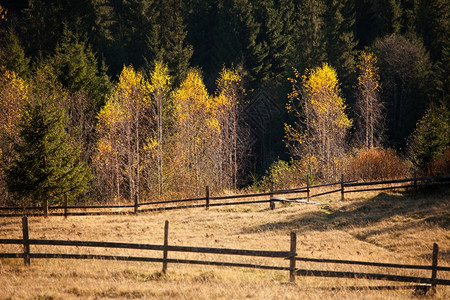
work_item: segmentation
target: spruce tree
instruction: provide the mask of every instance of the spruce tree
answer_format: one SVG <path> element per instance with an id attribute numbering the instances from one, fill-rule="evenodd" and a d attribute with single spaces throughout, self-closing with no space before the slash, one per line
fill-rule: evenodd
<path id="1" fill-rule="evenodd" d="M 438 106 L 432 103 L 431 103 L 425 115 L 417 123 L 416 128 L 412 135 L 409 137 L 408 144 L 412 162 L 417 169 L 423 173 L 431 173 L 430 167 L 433 161 L 439 158 L 450 145 L 450 112 L 445 103 L 442 103 Z"/>
<path id="2" fill-rule="evenodd" d="M 12 29 L 9 29 L 6 34 L 4 41 L 4 46 L 0 50 L 0 66 L 10 71 L 12 71 L 20 77 L 23 78 L 27 78 L 30 72 L 29 69 L 29 65 L 30 59 L 25 56 L 24 50 L 21 46 L 18 37 Z"/>
<path id="3" fill-rule="evenodd" d="M 429 52 L 431 58 L 434 63 L 435 75 L 434 81 L 436 86 L 436 92 L 434 96 L 439 99 L 443 99 L 448 102 L 450 98 L 450 70 L 449 66 L 450 62 L 450 38 L 449 34 L 450 30 L 450 1 L 442 0 L 431 1 L 421 0 L 418 11 L 418 27 L 425 46 Z"/>
<path id="4" fill-rule="evenodd" d="M 267 78 L 267 73 L 269 69 L 269 62 L 267 61 L 268 51 L 266 42 L 258 39 L 261 29 L 261 25 L 256 19 L 254 15 L 254 7 L 245 1 L 236 1 L 234 7 L 233 11 L 239 17 L 237 31 L 240 38 L 240 42 L 242 46 L 242 52 L 241 59 L 247 72 L 244 77 L 244 82 L 247 82 L 247 90 L 250 94 L 255 91 L 258 86 Z"/>
<path id="5" fill-rule="evenodd" d="M 354 81 L 356 48 L 357 43 L 353 33 L 353 28 L 355 21 L 355 15 L 353 1 L 345 0 L 327 0 L 327 6 L 326 21 L 327 27 L 326 42 L 326 46 L 328 61 L 336 70 L 343 83 L 343 91 L 348 94 Z"/>
<path id="6" fill-rule="evenodd" d="M 273 86 L 278 86 L 284 81 L 288 67 L 292 54 L 293 47 L 291 38 L 292 28 L 294 25 L 292 13 L 293 13 L 293 3 L 289 0 L 285 0 L 277 4 L 272 0 L 260 1 L 258 9 L 259 22 L 262 24 L 260 38 L 262 43 L 266 46 L 264 50 L 267 54 L 262 62 L 265 67 L 265 72 L 260 75 L 263 84 L 269 83 Z"/>
<path id="7" fill-rule="evenodd" d="M 326 6 L 323 0 L 303 0 L 299 3 L 296 20 L 298 30 L 295 34 L 295 45 L 296 51 L 295 56 L 295 65 L 302 74 L 304 69 L 311 69 L 319 66 L 327 60 L 326 49 L 326 35 L 325 18 Z"/>
<path id="8" fill-rule="evenodd" d="M 55 54 L 46 61 L 46 65 L 50 66 L 52 72 L 60 83 L 71 93 L 85 93 L 93 99 L 93 103 L 88 105 L 90 110 L 98 111 L 105 101 L 105 98 L 110 88 L 110 82 L 105 69 L 101 68 L 93 51 L 88 44 L 70 31 L 66 29 L 62 38 L 55 50 Z"/>
<path id="9" fill-rule="evenodd" d="M 183 15 L 184 5 L 181 0 L 159 1 L 155 1 L 156 7 L 154 10 L 155 17 L 150 26 L 150 30 L 146 38 L 146 46 L 149 54 L 144 59 L 148 69 L 154 69 L 153 62 L 157 61 L 161 61 L 167 64 L 172 78 L 175 85 L 179 85 L 184 79 L 190 66 L 190 62 L 193 52 L 193 47 L 186 42 L 187 32 L 185 28 Z"/>
<path id="10" fill-rule="evenodd" d="M 34 100 L 25 105 L 20 123 L 20 140 L 14 143 L 13 147 L 16 154 L 15 158 L 7 165 L 3 163 L 3 168 L 5 173 L 8 190 L 14 194 L 18 204 L 32 203 L 43 207 L 45 203 L 56 204 L 61 204 L 65 194 L 71 201 L 88 187 L 90 179 L 90 173 L 86 165 L 78 161 L 79 150 L 71 145 L 70 137 L 65 130 L 67 119 L 66 114 L 62 108 L 53 102 L 53 96 L 38 98 L 35 94 Z"/>

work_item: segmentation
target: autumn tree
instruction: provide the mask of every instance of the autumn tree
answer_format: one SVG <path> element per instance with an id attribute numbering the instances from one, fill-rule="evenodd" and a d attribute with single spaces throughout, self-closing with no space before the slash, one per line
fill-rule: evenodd
<path id="1" fill-rule="evenodd" d="M 380 90 L 379 75 L 379 70 L 377 64 L 377 59 L 375 55 L 367 50 L 360 51 L 359 59 L 357 66 L 359 73 L 358 80 L 356 104 L 355 105 L 355 111 L 357 122 L 359 143 L 366 148 L 369 149 L 379 145 L 383 136 L 384 122 L 384 117 L 383 113 L 384 107 L 379 94 Z"/>
<path id="2" fill-rule="evenodd" d="M 120 140 L 119 124 L 121 120 L 121 111 L 119 105 L 116 103 L 107 103 L 98 116 L 97 130 L 99 137 L 96 146 L 96 153 L 92 162 L 95 169 L 95 179 L 98 190 L 103 199 L 115 199 L 120 201 L 123 178 L 123 169 L 119 159 L 119 142 L 115 142 Z"/>
<path id="3" fill-rule="evenodd" d="M 219 143 L 219 148 L 220 154 L 218 158 L 217 164 L 221 166 L 219 169 L 221 188 L 237 188 L 243 169 L 245 171 L 246 159 L 249 149 L 249 129 L 245 122 L 243 112 L 244 105 L 243 104 L 245 91 L 242 86 L 242 78 L 235 69 L 229 69 L 223 68 L 217 81 L 217 95 L 215 99 L 215 108 L 213 112 L 219 123 L 220 128 Z"/>
<path id="4" fill-rule="evenodd" d="M 291 79 L 292 85 L 292 91 L 289 96 L 288 110 L 294 111 L 299 119 L 296 126 L 285 125 L 288 146 L 294 151 L 292 153 L 298 157 L 306 157 L 310 165 L 312 160 L 316 160 L 320 171 L 318 175 L 325 179 L 331 179 L 336 177 L 339 167 L 339 158 L 344 154 L 345 139 L 352 122 L 347 116 L 345 112 L 346 106 L 340 91 L 336 71 L 327 64 L 325 62 L 322 66 L 308 71 L 305 75 L 301 77 L 301 87 L 298 82 L 300 78 L 299 72 L 295 72 L 296 77 Z M 299 123 L 304 119 L 304 123 Z"/>
<path id="5" fill-rule="evenodd" d="M 131 67 L 124 67 L 117 84 L 98 115 L 98 130 L 100 137 L 97 147 L 98 152 L 94 160 L 96 162 L 98 175 L 100 180 L 104 179 L 110 185 L 115 181 L 117 200 L 122 196 L 120 188 L 125 185 L 123 196 L 138 204 L 142 189 L 141 176 L 145 164 L 143 160 L 143 152 L 152 150 L 154 141 L 151 137 L 149 128 L 154 124 L 150 94 L 150 86 L 141 73 L 136 71 Z M 110 178 L 114 176 L 115 180 Z"/>
<path id="6" fill-rule="evenodd" d="M 164 192 L 165 170 L 165 147 L 168 143 L 167 139 L 168 139 L 169 124 L 168 120 L 171 114 L 172 107 L 170 91 L 171 91 L 171 79 L 167 65 L 156 61 L 154 69 L 151 73 L 150 78 L 150 94 L 154 108 L 152 111 L 154 113 L 154 117 L 156 121 L 156 134 L 155 134 L 157 146 L 157 155 L 156 153 L 158 170 L 157 169 L 158 177 L 158 190 L 160 197 Z"/>
<path id="7" fill-rule="evenodd" d="M 209 95 L 203 82 L 202 76 L 199 70 L 194 69 L 189 72 L 186 78 L 174 95 L 175 132 L 175 152 L 172 158 L 178 183 L 179 191 L 193 191 L 197 194 L 200 193 L 205 185 L 212 184 L 212 153 L 214 149 L 213 145 L 217 138 L 220 129 L 219 124 L 217 119 L 212 117 L 212 109 L 214 109 L 214 99 Z"/>

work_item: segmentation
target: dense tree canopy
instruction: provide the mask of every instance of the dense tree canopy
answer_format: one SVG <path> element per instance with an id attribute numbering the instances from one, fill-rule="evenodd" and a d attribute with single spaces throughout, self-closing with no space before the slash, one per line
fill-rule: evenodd
<path id="1" fill-rule="evenodd" d="M 313 117 L 302 105 L 307 102 L 325 105 L 327 97 L 315 102 L 305 80 L 326 67 L 333 75 L 334 103 L 341 103 L 341 113 L 346 115 L 345 134 L 324 143 L 339 151 L 324 150 L 328 156 L 319 159 L 322 165 L 331 165 L 331 159 L 354 147 L 389 146 L 403 152 L 409 136 L 420 124 L 430 102 L 449 104 L 450 75 L 450 3 L 444 0 L 170 0 L 81 0 L 4 0 L 0 7 L 0 104 L 14 112 L 8 116 L 8 132 L 2 127 L 2 151 L 7 148 L 7 138 L 22 143 L 16 122 L 22 118 L 19 84 L 28 86 L 44 73 L 57 89 L 56 106 L 65 109 L 68 119 L 63 126 L 72 147 L 80 146 L 80 160 L 89 166 L 96 179 L 88 192 L 91 196 L 113 198 L 136 198 L 144 188 L 157 189 L 160 197 L 174 188 L 178 176 L 189 175 L 192 182 L 182 182 L 197 193 L 208 180 L 215 180 L 213 184 L 224 188 L 242 186 L 249 171 L 262 174 L 278 158 L 288 161 L 293 154 L 284 147 L 284 123 L 289 129 L 306 123 L 305 117 Z M 290 83 L 286 78 L 298 78 L 298 87 L 298 103 L 298 115 L 288 111 Z M 366 142 L 357 144 L 345 137 L 348 133 L 361 135 L 362 131 Z M 1 172 L 0 186 L 6 186 Z M 204 170 L 214 170 L 214 175 L 206 174 Z M 354 118 L 356 127 L 348 128 Z M 137 76 L 139 81 L 125 80 Z"/>

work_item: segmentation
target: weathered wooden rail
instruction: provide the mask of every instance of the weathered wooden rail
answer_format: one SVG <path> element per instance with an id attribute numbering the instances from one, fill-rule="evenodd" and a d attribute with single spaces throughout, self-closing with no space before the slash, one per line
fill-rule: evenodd
<path id="1" fill-rule="evenodd" d="M 271 209 L 275 209 L 275 202 L 295 202 L 317 204 L 316 202 L 310 202 L 311 199 L 340 192 L 342 201 L 348 193 L 410 188 L 416 191 L 419 187 L 435 185 L 450 184 L 450 175 L 429 177 L 419 177 L 415 176 L 410 178 L 367 182 L 358 182 L 355 180 L 344 180 L 343 174 L 340 181 L 324 184 L 314 185 L 310 186 L 308 181 L 306 187 L 302 187 L 282 190 L 272 190 L 268 192 L 225 196 L 210 196 L 210 190 L 208 185 L 205 190 L 205 197 L 137 203 L 126 205 L 98 205 L 76 206 L 68 206 L 67 200 L 63 206 L 58 206 L 38 207 L 34 206 L 20 207 L 0 207 L 0 211 L 6 211 L 0 217 L 35 216 L 64 216 L 113 215 L 136 214 L 140 212 L 145 212 L 171 210 L 194 208 L 204 208 L 239 205 L 243 205 L 269 203 Z M 312 190 L 334 186 L 338 187 L 328 191 L 322 191 L 312 195 Z M 113 209 L 113 211 L 92 211 L 96 209 Z M 300 197 L 291 197 L 296 194 L 305 194 Z M 251 199 L 247 200 L 237 201 L 235 200 L 244 198 Z M 281 195 L 292 195 L 289 197 L 278 197 Z M 257 198 L 265 197 L 265 199 L 257 199 Z M 178 205 L 181 203 L 186 203 L 183 205 Z"/>
<path id="2" fill-rule="evenodd" d="M 283 271 L 289 271 L 289 278 L 291 282 L 295 282 L 297 276 L 305 276 L 328 277 L 362 279 L 414 283 L 418 283 L 423 285 L 397 286 L 385 286 L 389 289 L 398 288 L 418 288 L 424 290 L 435 289 L 437 285 L 450 286 L 450 279 L 438 278 L 437 273 L 450 272 L 450 267 L 438 265 L 438 258 L 439 248 L 437 244 L 433 245 L 432 261 L 430 265 L 416 265 L 344 260 L 297 257 L 297 238 L 296 233 L 291 233 L 289 251 L 275 251 L 217 248 L 180 246 L 170 245 L 168 241 L 169 227 L 168 221 L 165 222 L 164 231 L 164 241 L 163 245 L 127 243 L 91 241 L 29 239 L 28 217 L 22 217 L 22 223 L 23 239 L 0 239 L 0 244 L 23 245 L 23 253 L 0 253 L 0 258 L 23 258 L 25 265 L 31 265 L 31 259 L 85 259 L 106 260 L 163 263 L 162 272 L 167 272 L 168 264 L 184 264 L 249 268 Z M 114 248 L 162 251 L 162 257 L 87 254 L 47 253 L 37 253 L 31 250 L 30 245 L 86 247 L 98 247 L 110 249 Z M 328 270 L 301 269 L 296 267 L 296 261 L 319 263 L 379 267 L 404 270 L 408 269 L 419 270 L 431 270 L 431 277 L 423 277 L 387 274 Z M 289 261 L 289 265 L 268 265 L 220 261 L 194 260 L 168 258 L 170 252 L 179 252 L 209 254 L 246 256 L 261 257 L 275 259 L 280 259 L 279 262 Z"/>

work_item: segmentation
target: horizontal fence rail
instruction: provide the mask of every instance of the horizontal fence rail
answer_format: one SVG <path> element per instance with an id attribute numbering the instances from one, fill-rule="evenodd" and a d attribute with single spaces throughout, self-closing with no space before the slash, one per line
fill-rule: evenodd
<path id="1" fill-rule="evenodd" d="M 252 250 L 232 249 L 220 248 L 198 247 L 178 246 L 170 245 L 166 246 L 162 245 L 126 243 L 107 242 L 85 241 L 54 240 L 44 240 L 30 239 L 26 241 L 30 245 L 42 245 L 63 246 L 86 247 L 92 247 L 115 248 L 128 249 L 151 250 L 158 250 L 160 251 L 165 250 L 173 252 L 188 252 L 192 253 L 217 254 L 251 256 L 272 257 L 284 258 L 290 255 L 290 252 L 286 251 L 270 251 Z M 0 244 L 18 244 L 20 245 L 24 243 L 24 239 L 0 239 Z"/>
<path id="2" fill-rule="evenodd" d="M 450 267 L 444 267 L 438 266 L 434 268 L 433 266 L 421 265 L 396 264 L 392 263 L 384 263 L 372 262 L 358 261 L 346 260 L 324 259 L 320 259 L 300 257 L 295 257 L 295 260 L 300 261 L 310 262 L 325 263 L 333 263 L 338 264 L 355 265 L 368 266 L 383 267 L 390 268 L 413 269 L 432 270 L 434 269 L 444 271 L 450 271 Z"/>
<path id="3" fill-rule="evenodd" d="M 296 275 L 303 276 L 328 277 L 346 278 L 363 279 L 367 279 L 389 281 L 405 282 L 414 283 L 423 283 L 439 285 L 450 285 L 450 280 L 442 279 L 437 279 L 420 277 L 404 276 L 385 274 L 366 273 L 350 272 L 335 271 L 317 270 L 308 270 L 296 269 Z"/>
<path id="4" fill-rule="evenodd" d="M 446 184 L 450 184 L 450 175 L 429 177 L 413 177 L 409 178 L 367 182 L 359 182 L 355 180 L 344 180 L 343 174 L 340 181 L 325 184 L 313 185 L 310 186 L 308 182 L 306 187 L 278 190 L 272 190 L 268 192 L 225 196 L 210 196 L 210 191 L 207 185 L 206 190 L 205 197 L 137 203 L 126 205 L 90 205 L 78 206 L 68 205 L 66 200 L 65 205 L 61 206 L 35 207 L 37 206 L 15 207 L 8 206 L 4 207 L 0 207 L 0 211 L 7 212 L 0 214 L 0 217 L 35 216 L 62 216 L 117 215 L 136 214 L 139 212 L 146 212 L 170 210 L 196 208 L 205 208 L 225 206 L 257 204 L 269 203 L 271 209 L 275 209 L 275 202 L 280 202 L 320 204 L 316 202 L 309 202 L 310 199 L 323 196 L 337 193 L 341 193 L 341 199 L 344 200 L 345 194 L 359 192 L 376 191 L 407 188 L 417 190 L 419 187 Z M 310 193 L 315 189 L 337 186 L 338 187 L 328 191 L 320 191 L 314 194 Z M 296 194 L 304 194 L 299 197 L 278 197 L 281 195 L 294 195 Z M 95 209 L 112 209 L 112 211 L 92 211 Z M 249 198 L 249 200 L 233 201 L 244 198 Z M 267 199 L 254 199 L 260 197 L 270 197 Z M 181 203 L 187 203 L 183 205 L 177 205 Z M 83 211 L 73 211 L 75 210 L 85 210 Z"/>
<path id="5" fill-rule="evenodd" d="M 310 258 L 297 256 L 297 239 L 296 234 L 292 232 L 290 236 L 290 251 L 274 251 L 239 249 L 179 246 L 168 244 L 169 222 L 165 221 L 164 232 L 164 245 L 111 242 L 29 239 L 28 217 L 22 217 L 22 224 L 23 239 L 0 239 L 0 244 L 23 245 L 23 253 L 0 253 L 0 258 L 23 258 L 25 265 L 31 265 L 31 259 L 85 259 L 120 261 L 150 262 L 163 264 L 163 274 L 167 271 L 167 264 L 183 264 L 217 266 L 248 268 L 281 271 L 289 271 L 290 282 L 295 282 L 297 276 L 308 276 L 362 279 L 426 284 L 426 286 L 388 286 L 389 289 L 402 288 L 414 288 L 424 290 L 435 289 L 437 285 L 450 286 L 450 279 L 438 278 L 437 273 L 450 272 L 450 267 L 444 266 L 438 266 L 438 256 L 439 248 L 437 244 L 433 245 L 432 261 L 431 265 L 419 265 L 346 260 Z M 423 277 L 363 272 L 355 272 L 328 270 L 302 269 L 296 267 L 296 261 L 315 263 L 368 266 L 397 269 L 431 270 L 431 277 Z M 144 250 L 163 251 L 163 257 L 133 256 L 98 254 L 60 253 L 39 253 L 30 250 L 30 246 L 43 246 L 53 246 L 88 247 L 99 247 L 109 249 L 119 248 L 124 249 Z M 289 266 L 277 265 L 266 265 L 250 263 L 172 258 L 168 258 L 169 252 L 178 252 L 208 254 L 260 257 L 276 259 L 280 262 L 289 261 Z M 372 287 L 378 289 L 384 287 Z"/>

